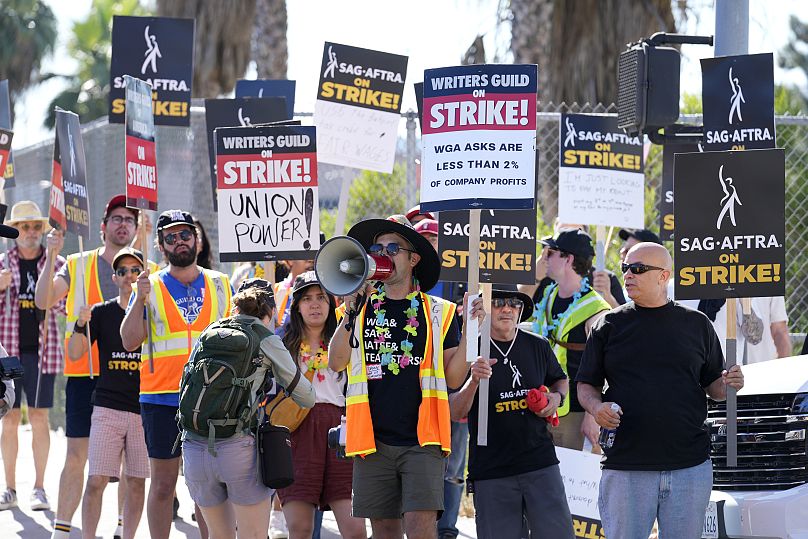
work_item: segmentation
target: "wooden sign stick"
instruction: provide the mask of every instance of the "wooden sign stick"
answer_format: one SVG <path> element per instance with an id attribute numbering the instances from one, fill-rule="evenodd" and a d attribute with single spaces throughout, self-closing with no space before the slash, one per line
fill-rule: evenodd
<path id="1" fill-rule="evenodd" d="M 608 244 L 608 240 L 606 237 L 606 227 L 603 225 L 598 225 L 596 231 L 596 255 L 595 259 L 597 272 L 605 270 L 605 262 L 606 244 Z"/>
<path id="2" fill-rule="evenodd" d="M 85 305 L 88 305 L 85 258 L 83 255 L 84 251 L 83 242 L 83 238 L 80 234 L 78 237 L 79 247 L 79 252 L 83 254 L 79 258 L 80 272 L 82 276 L 81 282 L 82 284 L 82 295 Z M 93 356 L 92 349 L 91 332 L 89 324 L 86 325 L 86 334 L 88 346 L 88 353 L 89 373 L 90 379 L 93 379 L 95 375 L 93 365 Z"/>
<path id="3" fill-rule="evenodd" d="M 53 285 L 52 275 L 54 270 L 55 262 L 55 257 L 52 253 L 52 249 L 49 248 L 47 255 L 48 261 L 47 271 L 45 276 L 48 280 L 47 285 L 46 301 L 48 305 L 50 304 Z M 44 356 L 44 348 L 46 345 L 48 337 L 48 331 L 50 316 L 50 308 L 45 309 L 44 323 L 42 337 L 42 353 Z M 37 382 L 35 394 L 35 403 L 34 408 L 38 408 L 40 391 L 41 376 L 37 376 Z M 6 292 L 7 296 L 6 297 L 7 306 L 10 306 L 10 300 L 8 294 L 10 290 L 10 285 Z"/>
<path id="4" fill-rule="evenodd" d="M 726 386 L 726 419 L 727 467 L 737 467 L 737 394 L 734 388 Z M 737 325 L 736 298 L 728 298 L 726 302 L 727 307 L 726 356 L 726 369 L 736 365 Z"/>
<path id="5" fill-rule="evenodd" d="M 154 370 L 153 338 L 152 333 L 152 309 L 149 301 L 146 301 L 146 308 L 147 334 L 147 346 L 148 354 L 149 372 L 153 374 Z M 146 267 L 148 267 L 149 255 L 149 243 L 145 225 L 148 218 L 145 209 L 141 209 L 141 225 L 139 229 L 140 241 Z"/>

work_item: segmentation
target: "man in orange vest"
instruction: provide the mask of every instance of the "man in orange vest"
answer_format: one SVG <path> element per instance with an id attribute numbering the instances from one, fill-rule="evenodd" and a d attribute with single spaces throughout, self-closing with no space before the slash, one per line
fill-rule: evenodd
<path id="1" fill-rule="evenodd" d="M 366 297 L 352 295 L 345 298 L 348 314 L 343 317 L 329 347 L 329 367 L 336 372 L 348 369 L 346 455 L 362 457 L 354 460 L 353 496 L 353 516 L 370 518 L 374 537 L 381 538 L 408 536 L 422 538 L 437 537 L 436 512 L 443 510 L 443 487 L 444 457 L 451 452 L 451 431 L 447 387 L 459 388 L 468 373 L 465 340 L 460 339 L 453 303 L 426 294 L 439 279 L 440 262 L 433 246 L 411 226 L 402 214 L 385 219 L 370 219 L 356 224 L 347 234 L 357 240 L 372 254 L 389 257 L 393 267 L 391 275 L 382 283 L 364 290 Z M 484 315 L 481 300 L 476 300 L 471 315 L 481 320 Z"/>
<path id="2" fill-rule="evenodd" d="M 179 388 L 183 369 L 202 331 L 211 323 L 229 315 L 232 291 L 229 278 L 220 272 L 202 268 L 196 264 L 198 230 L 190 213 L 182 210 L 167 210 L 160 215 L 157 222 L 158 248 L 169 264 L 165 269 L 152 273 L 147 269 L 138 276 L 136 293 L 132 295 L 120 330 L 124 348 L 132 352 L 142 346 L 142 362 L 140 386 L 141 413 L 149 458 L 151 482 L 147 502 L 147 516 L 151 538 L 168 539 L 171 529 L 174 493 L 179 470 L 181 453 L 176 443 L 179 433 L 176 417 L 179 404 Z M 151 327 L 147 321 L 146 308 L 151 311 Z M 151 333 L 151 357 L 147 339 Z M 201 515 L 197 510 L 197 518 L 202 528 Z"/>
<path id="3" fill-rule="evenodd" d="M 131 243 L 137 231 L 138 211 L 126 207 L 125 195 L 115 195 L 107 204 L 101 226 L 103 247 L 67 256 L 67 262 L 55 276 L 46 275 L 37 281 L 35 297 L 36 308 L 48 309 L 67 296 L 67 311 L 66 340 L 71 336 L 81 307 L 86 304 L 93 305 L 116 297 L 119 291 L 112 278 L 113 273 L 112 262 L 116 254 Z M 60 481 L 53 537 L 57 538 L 70 536 L 72 518 L 81 500 L 84 481 L 84 471 L 87 458 L 92 408 L 91 398 L 99 371 L 97 346 L 93 348 L 92 378 L 87 354 L 76 361 L 66 359 L 63 373 L 67 378 L 65 393 L 67 452 Z M 63 246 L 64 238 L 62 231 L 52 230 L 47 237 L 47 257 L 57 257 Z M 84 272 L 79 261 L 84 258 Z M 52 292 L 48 298 L 49 284 Z M 47 267 L 53 267 L 48 259 Z"/>

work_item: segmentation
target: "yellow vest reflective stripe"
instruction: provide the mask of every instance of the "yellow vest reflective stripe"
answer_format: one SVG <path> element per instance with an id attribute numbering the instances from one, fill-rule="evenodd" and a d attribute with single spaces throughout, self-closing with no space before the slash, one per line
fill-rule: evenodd
<path id="1" fill-rule="evenodd" d="M 68 255 L 67 262 L 70 281 L 66 303 L 66 312 L 65 351 L 68 347 L 68 341 L 74 331 L 80 308 L 85 305 L 92 305 L 103 302 L 107 298 L 103 298 L 98 273 L 98 265 L 99 249 Z M 73 361 L 65 353 L 64 375 L 68 377 L 86 377 L 90 375 L 88 352 L 81 357 Z M 98 347 L 96 342 L 92 344 L 93 366 L 93 375 L 98 376 L 100 372 Z M 84 270 L 83 275 L 80 271 L 79 259 L 84 257 Z"/>
<path id="2" fill-rule="evenodd" d="M 566 343 L 571 330 L 579 325 L 583 324 L 591 317 L 598 313 L 612 309 L 610 305 L 595 291 L 591 289 L 582 296 L 574 311 L 566 318 L 562 322 L 550 335 L 554 353 L 565 374 L 568 374 L 567 365 L 567 349 L 561 345 L 552 342 Z M 557 296 L 558 286 L 551 286 L 546 289 L 544 294 L 547 299 L 545 313 L 536 313 L 540 328 L 544 327 L 548 313 L 552 313 L 552 306 Z M 568 414 L 570 410 L 570 397 L 568 396 L 563 404 L 558 410 L 558 415 L 563 416 Z M 570 383 L 575 383 L 573 379 Z"/>
<path id="3" fill-rule="evenodd" d="M 142 361 L 140 389 L 141 394 L 177 393 L 179 389 L 183 369 L 195 344 L 203 330 L 213 322 L 230 315 L 231 290 L 228 276 L 215 271 L 202 269 L 205 283 L 203 304 L 199 314 L 192 324 L 187 323 L 165 284 L 158 274 L 150 275 L 152 289 L 148 299 L 152 309 L 152 322 L 151 326 L 154 369 L 153 374 L 147 365 L 149 356 L 146 341 L 143 346 L 141 356 Z"/>
<path id="4" fill-rule="evenodd" d="M 443 359 L 443 341 L 451 325 L 451 321 L 456 308 L 453 303 L 421 293 L 420 298 L 426 314 L 426 345 L 423 359 L 419 367 L 419 374 L 422 398 L 418 413 L 417 434 L 419 445 L 439 445 L 446 456 L 451 452 L 451 426 Z M 358 335 L 359 347 L 352 350 L 346 398 L 347 431 L 346 442 L 346 456 L 365 456 L 376 451 L 375 440 L 368 396 L 368 384 L 363 342 L 366 304 L 361 312 L 353 333 Z"/>

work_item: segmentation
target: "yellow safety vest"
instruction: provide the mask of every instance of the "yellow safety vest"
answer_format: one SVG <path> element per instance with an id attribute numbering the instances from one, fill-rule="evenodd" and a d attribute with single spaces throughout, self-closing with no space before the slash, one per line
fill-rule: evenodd
<path id="1" fill-rule="evenodd" d="M 456 308 L 455 304 L 420 292 L 420 299 L 427 315 L 426 332 L 426 347 L 419 371 L 422 399 L 418 412 L 417 435 L 420 446 L 439 445 L 446 456 L 451 453 L 451 426 L 443 359 L 443 341 L 449 329 Z M 346 456 L 363 456 L 376 452 L 375 440 L 368 396 L 368 383 L 363 341 L 366 303 L 359 316 L 359 320 L 354 329 L 354 335 L 358 335 L 359 347 L 352 350 L 346 400 L 347 431 L 346 440 Z"/>
<path id="2" fill-rule="evenodd" d="M 94 305 L 109 299 L 103 297 L 98 274 L 98 261 L 100 249 L 72 254 L 67 257 L 68 269 L 71 281 L 68 291 L 66 303 L 66 325 L 64 349 L 68 350 L 68 342 L 74 330 L 80 308 L 85 305 Z M 89 353 L 85 352 L 82 357 L 72 361 L 66 354 L 66 360 L 64 366 L 64 377 L 90 377 Z M 97 341 L 92 346 L 93 367 L 92 372 L 94 376 L 98 376 L 100 371 Z M 79 273 L 79 259 L 84 257 L 84 274 Z"/>

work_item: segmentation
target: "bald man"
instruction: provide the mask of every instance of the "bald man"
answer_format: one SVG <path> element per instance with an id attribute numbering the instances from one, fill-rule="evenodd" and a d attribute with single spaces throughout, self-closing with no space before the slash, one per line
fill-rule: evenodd
<path id="1" fill-rule="evenodd" d="M 708 456 L 709 438 L 703 426 L 707 414 L 706 395 L 715 400 L 725 400 L 727 384 L 738 390 L 743 387 L 743 376 L 738 365 L 726 370 L 719 340 L 709 320 L 705 315 L 667 299 L 667 285 L 671 275 L 672 259 L 664 246 L 643 241 L 630 249 L 622 265 L 626 290 L 633 301 L 608 312 L 592 328 L 576 379 L 579 401 L 603 429 L 616 429 L 612 447 L 603 447 L 605 455 L 600 486 L 599 507 L 606 536 L 610 539 L 648 537 L 655 519 L 659 522 L 660 537 L 699 538 L 712 485 L 712 467 Z M 614 402 L 620 406 L 619 413 L 610 408 Z"/>

